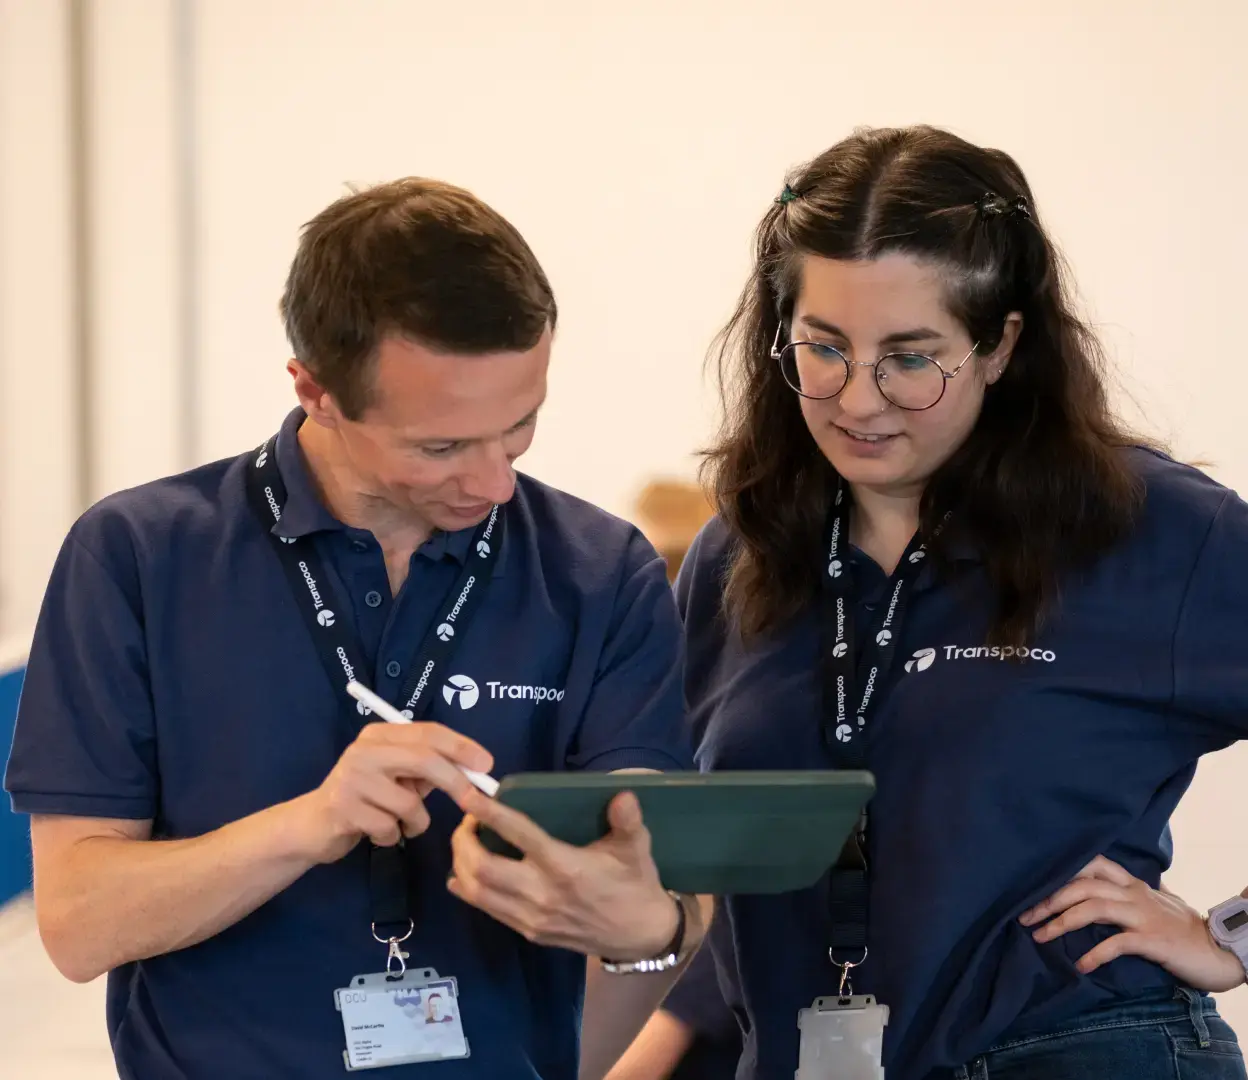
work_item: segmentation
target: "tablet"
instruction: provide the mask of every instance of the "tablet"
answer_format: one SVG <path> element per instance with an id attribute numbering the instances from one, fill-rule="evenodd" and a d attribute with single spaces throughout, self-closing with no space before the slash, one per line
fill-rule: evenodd
<path id="1" fill-rule="evenodd" d="M 788 892 L 811 886 L 832 866 L 874 790 L 874 777 L 866 771 L 742 771 L 707 773 L 526 773 L 505 777 L 496 798 L 526 815 L 555 838 L 580 847 L 590 843 L 607 833 L 606 808 L 613 797 L 624 790 L 636 793 L 652 838 L 652 853 L 664 887 L 675 891 L 721 895 Z M 495 853 L 518 857 L 520 852 L 483 826 L 481 842 Z"/>

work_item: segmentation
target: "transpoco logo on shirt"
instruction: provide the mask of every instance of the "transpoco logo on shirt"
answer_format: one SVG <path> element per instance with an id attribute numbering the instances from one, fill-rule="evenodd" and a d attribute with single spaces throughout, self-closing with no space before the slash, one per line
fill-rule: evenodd
<path id="1" fill-rule="evenodd" d="M 268 453 L 267 449 L 262 449 L 256 460 L 255 465 L 257 469 L 262 468 L 266 465 L 268 458 Z"/>
<path id="2" fill-rule="evenodd" d="M 940 648 L 946 661 L 989 659 L 1001 661 L 1019 659 L 1051 663 L 1056 662 L 1056 653 L 1052 650 L 1026 647 L 1000 646 L 979 646 L 963 647 L 946 645 Z M 934 663 L 938 655 L 938 650 L 934 648 L 924 648 L 915 652 L 905 665 L 906 672 L 920 672 L 928 670 Z"/>
<path id="3" fill-rule="evenodd" d="M 509 684 L 491 680 L 484 683 L 490 700 L 527 700 L 535 702 L 562 701 L 567 690 L 549 687 L 521 684 Z M 451 675 L 443 687 L 442 693 L 445 701 L 464 710 L 474 707 L 481 699 L 481 690 L 476 680 L 466 675 Z"/>
<path id="4" fill-rule="evenodd" d="M 331 609 L 325 608 L 317 613 L 317 620 L 320 625 L 324 627 L 330 627 L 334 625 L 335 621 L 335 614 Z"/>
<path id="5" fill-rule="evenodd" d="M 479 700 L 480 692 L 477 683 L 470 677 L 462 674 L 450 676 L 443 688 L 443 698 L 450 705 L 457 705 L 463 710 L 471 709 Z"/>
<path id="6" fill-rule="evenodd" d="M 929 648 L 917 650 L 911 659 L 906 662 L 905 667 L 906 672 L 924 671 L 931 667 L 936 657 L 936 650 Z"/>
<path id="7" fill-rule="evenodd" d="M 490 680 L 486 685 L 489 689 L 491 701 L 506 698 L 513 699 L 532 700 L 537 702 L 548 701 L 562 701 L 566 691 L 561 689 L 529 685 L 507 684 Z"/>
<path id="8" fill-rule="evenodd" d="M 448 623 L 443 623 L 437 627 L 436 633 L 439 639 L 444 642 L 450 641 L 454 636 L 454 628 Z"/>

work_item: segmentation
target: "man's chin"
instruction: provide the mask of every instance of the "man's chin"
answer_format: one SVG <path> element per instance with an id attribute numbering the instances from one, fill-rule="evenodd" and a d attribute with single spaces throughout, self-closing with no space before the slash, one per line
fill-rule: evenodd
<path id="1" fill-rule="evenodd" d="M 486 519 L 493 508 L 493 504 L 487 503 L 468 507 L 439 506 L 435 519 L 435 524 L 444 531 L 456 531 L 476 526 Z"/>

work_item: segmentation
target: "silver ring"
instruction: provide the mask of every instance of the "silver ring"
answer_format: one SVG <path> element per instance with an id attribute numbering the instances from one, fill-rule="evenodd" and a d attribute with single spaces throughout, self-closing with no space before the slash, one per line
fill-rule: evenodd
<path id="1" fill-rule="evenodd" d="M 836 959 L 834 948 L 829 948 L 828 952 L 830 961 L 834 966 L 845 971 L 861 966 L 866 960 L 869 954 L 868 948 L 865 945 L 862 950 L 862 956 L 857 962 L 841 962 Z"/>
<path id="2" fill-rule="evenodd" d="M 396 937 L 382 938 L 377 935 L 375 922 L 370 924 L 370 929 L 373 937 L 379 944 L 396 945 L 404 942 L 409 939 L 414 931 L 414 921 L 409 916 L 409 926 L 405 934 L 400 937 Z"/>

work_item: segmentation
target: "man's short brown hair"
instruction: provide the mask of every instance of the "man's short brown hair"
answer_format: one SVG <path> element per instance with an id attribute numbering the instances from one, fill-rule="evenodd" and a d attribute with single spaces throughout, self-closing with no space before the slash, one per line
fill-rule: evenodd
<path id="1" fill-rule="evenodd" d="M 346 416 L 356 418 L 368 407 L 377 352 L 383 339 L 395 334 L 440 352 L 467 355 L 530 350 L 556 321 L 556 305 L 547 277 L 524 239 L 508 221 L 467 191 L 440 181 L 413 177 L 365 189 L 337 200 L 305 225 L 279 307 L 294 354 L 334 398 Z"/>

